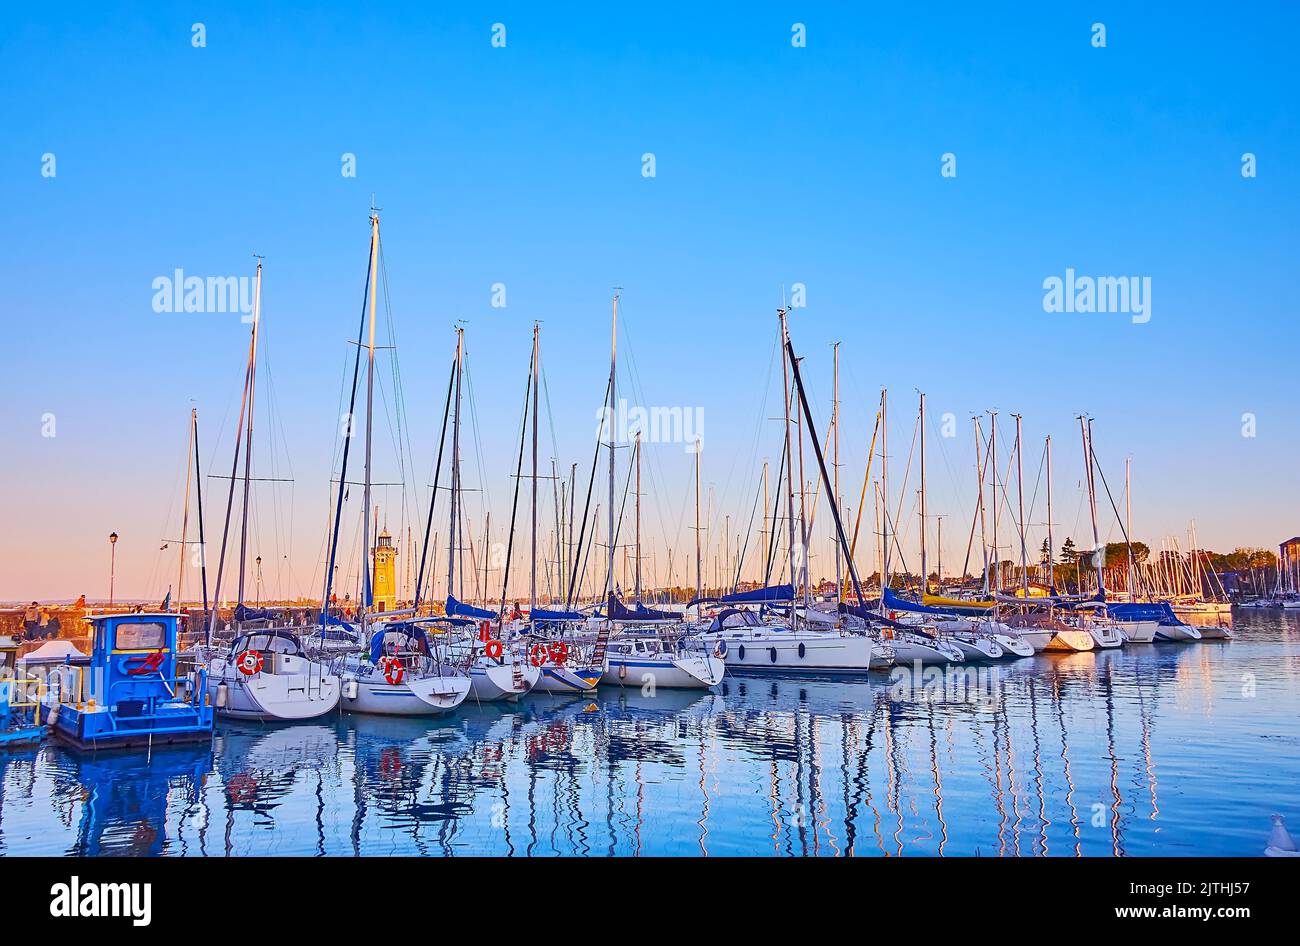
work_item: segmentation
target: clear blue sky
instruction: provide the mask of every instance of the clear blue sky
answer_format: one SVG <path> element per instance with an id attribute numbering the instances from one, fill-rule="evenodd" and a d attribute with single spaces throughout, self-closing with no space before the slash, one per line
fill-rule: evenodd
<path id="1" fill-rule="evenodd" d="M 191 402 L 201 410 L 204 462 L 227 466 L 247 331 L 232 315 L 155 314 L 151 281 L 180 267 L 192 275 L 251 274 L 253 252 L 266 256 L 264 312 L 274 410 L 277 459 L 257 472 L 295 479 L 294 486 L 258 488 L 258 552 L 293 556 L 285 591 L 314 587 L 343 368 L 362 293 L 371 193 L 377 194 L 414 454 L 412 482 L 426 484 L 455 319 L 465 319 L 495 532 L 506 517 L 531 323 L 539 318 L 560 464 L 587 463 L 607 362 L 610 287 L 623 286 L 628 376 L 644 403 L 704 408 L 706 489 L 713 489 L 717 545 L 725 516 L 748 517 L 757 463 L 778 456 L 777 397 L 765 402 L 781 287 L 804 282 L 809 303 L 791 321 L 824 427 L 830 399 L 830 342 L 842 341 L 845 490 L 856 502 L 878 388 L 891 388 L 891 462 L 906 463 L 917 387 L 960 420 L 957 439 L 931 443 L 931 511 L 944 515 L 945 561 L 964 552 L 974 475 L 968 416 L 985 408 L 1025 414 L 1027 477 L 1035 475 L 1044 433 L 1057 443 L 1057 539 L 1079 537 L 1077 413 L 1090 412 L 1112 488 L 1122 488 L 1123 457 L 1134 457 L 1136 536 L 1154 544 L 1195 518 L 1205 546 L 1272 545 L 1296 532 L 1297 390 L 1294 276 L 1297 242 L 1296 12 L 1293 5 L 982 4 L 923 12 L 826 4 L 649 5 L 638 9 L 407 4 L 291 8 L 281 5 L 27 5 L 7 9 L 0 32 L 0 197 L 7 212 L 0 263 L 7 334 L 0 599 L 107 593 L 107 532 L 119 532 L 118 592 L 161 594 L 175 565 L 157 547 L 178 529 L 185 426 Z M 1151 276 L 1153 317 L 1044 313 L 1042 281 L 1070 267 L 1081 274 Z M 693 467 L 681 446 L 648 447 L 647 529 L 680 552 L 692 539 L 683 517 Z M 397 478 L 387 427 L 377 439 L 377 478 Z M 220 524 L 215 481 L 206 497 L 210 533 Z M 1242 152 L 1257 154 L 1258 178 L 1242 178 Z M 508 308 L 489 306 L 494 282 L 507 285 Z M 806 23 L 807 48 L 791 48 L 792 23 Z M 939 175 L 944 152 L 956 154 L 957 178 Z M 641 177 L 642 153 L 656 154 L 657 177 Z M 357 177 L 340 175 L 342 153 L 356 154 Z M 492 23 L 506 24 L 507 47 L 491 46 Z M 1257 415 L 1257 437 L 1241 436 L 1244 412 Z M 191 46 L 193 22 L 205 23 L 207 47 Z M 1090 45 L 1096 21 L 1106 24 L 1107 48 Z M 41 176 L 43 154 L 56 155 L 57 177 Z M 57 436 L 41 437 L 43 414 L 55 414 Z"/>

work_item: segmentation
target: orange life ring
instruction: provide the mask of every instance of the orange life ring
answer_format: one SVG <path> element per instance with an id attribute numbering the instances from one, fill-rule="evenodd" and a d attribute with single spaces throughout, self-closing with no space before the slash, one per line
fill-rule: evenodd
<path id="1" fill-rule="evenodd" d="M 544 643 L 538 642 L 530 649 L 530 661 L 534 667 L 542 667 L 546 662 L 550 655 L 549 650 Z"/>
<path id="2" fill-rule="evenodd" d="M 569 653 L 569 649 L 566 643 L 562 641 L 557 641 L 550 644 L 548 651 L 551 660 L 557 664 L 563 664 L 567 658 Z"/>
<path id="3" fill-rule="evenodd" d="M 250 676 L 261 672 L 264 665 L 264 656 L 258 651 L 246 650 L 236 659 L 236 665 L 240 672 L 247 676 Z"/>
<path id="4" fill-rule="evenodd" d="M 485 652 L 488 657 L 494 659 L 500 659 L 503 654 L 503 645 L 501 641 L 497 639 L 490 639 L 486 641 Z"/>
<path id="5" fill-rule="evenodd" d="M 385 657 L 381 662 L 381 667 L 383 670 L 384 676 L 388 683 L 395 686 L 402 682 L 404 675 L 404 668 L 400 660 L 396 657 Z"/>

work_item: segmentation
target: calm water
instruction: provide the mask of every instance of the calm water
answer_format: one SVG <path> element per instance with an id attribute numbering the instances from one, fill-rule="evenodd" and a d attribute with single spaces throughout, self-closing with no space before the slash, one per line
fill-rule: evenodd
<path id="1" fill-rule="evenodd" d="M 932 690 L 929 702 L 883 673 L 866 682 L 729 678 L 716 694 L 625 695 L 602 689 L 595 700 L 533 697 L 514 709 L 470 708 L 443 722 L 351 717 L 291 727 L 222 724 L 212 747 L 78 758 L 54 746 L 0 756 L 0 854 L 330 855 L 497 854 L 526 855 L 1122 855 L 1261 854 L 1273 811 L 1300 828 L 1300 617 L 1246 612 L 1236 616 L 1237 641 L 1230 644 L 1158 645 L 1094 654 L 1035 658 L 985 669 L 979 679 Z"/>

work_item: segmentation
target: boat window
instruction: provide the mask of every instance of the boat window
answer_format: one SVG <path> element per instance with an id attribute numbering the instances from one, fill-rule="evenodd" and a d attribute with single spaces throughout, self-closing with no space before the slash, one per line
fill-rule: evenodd
<path id="1" fill-rule="evenodd" d="M 116 641 L 115 646 L 119 649 L 153 649 L 165 647 L 167 638 L 165 626 L 160 622 L 132 622 L 118 625 L 116 631 Z"/>

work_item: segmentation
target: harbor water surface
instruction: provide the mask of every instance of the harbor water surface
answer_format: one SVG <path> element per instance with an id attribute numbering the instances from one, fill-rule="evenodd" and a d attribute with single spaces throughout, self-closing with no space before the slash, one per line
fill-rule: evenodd
<path id="1" fill-rule="evenodd" d="M 713 693 L 601 689 L 593 699 L 532 696 L 516 707 L 468 706 L 443 721 L 342 715 L 295 727 L 222 723 L 211 746 L 78 756 L 52 745 L 0 756 L 0 853 L 10 855 L 792 855 L 1101 856 L 1262 854 L 1274 811 L 1300 826 L 1300 614 L 1238 611 L 1233 643 L 1157 645 L 964 668 L 961 675 L 882 673 L 860 680 L 730 677 Z"/>

